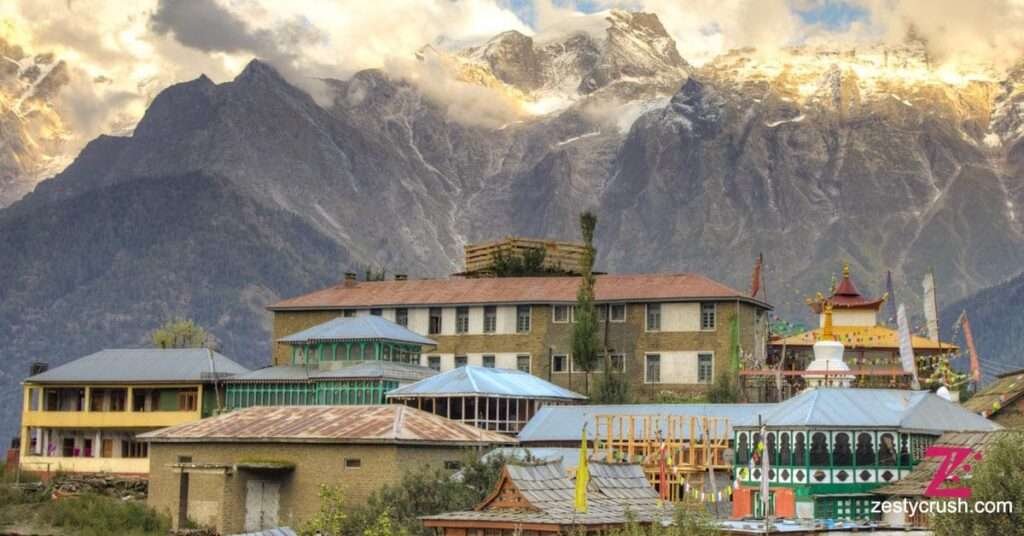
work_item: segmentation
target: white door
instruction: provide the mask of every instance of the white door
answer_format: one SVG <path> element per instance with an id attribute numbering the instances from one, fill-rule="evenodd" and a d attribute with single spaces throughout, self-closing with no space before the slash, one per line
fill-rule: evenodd
<path id="1" fill-rule="evenodd" d="M 245 523 L 244 530 L 249 531 L 258 531 L 277 527 L 279 499 L 279 483 L 270 481 L 256 480 L 249 480 L 247 483 L 245 517 Z"/>

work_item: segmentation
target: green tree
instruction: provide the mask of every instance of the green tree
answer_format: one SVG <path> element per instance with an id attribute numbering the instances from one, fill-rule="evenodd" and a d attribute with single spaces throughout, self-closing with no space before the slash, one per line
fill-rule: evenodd
<path id="1" fill-rule="evenodd" d="M 206 347 L 215 348 L 217 344 L 216 338 L 192 320 L 181 318 L 173 318 L 165 323 L 150 334 L 151 341 L 157 348 L 199 348 Z"/>
<path id="2" fill-rule="evenodd" d="M 542 247 L 524 249 L 520 254 L 508 249 L 497 249 L 492 256 L 492 266 L 496 277 L 551 276 L 556 271 L 545 266 L 546 252 Z"/>
<path id="3" fill-rule="evenodd" d="M 976 464 L 970 473 L 971 478 L 962 480 L 971 490 L 970 504 L 979 501 L 1009 501 L 1013 503 L 1012 512 L 1004 513 L 981 514 L 972 512 L 940 513 L 933 514 L 932 525 L 936 536 L 989 536 L 997 534 L 1003 536 L 1024 534 L 1024 432 L 1015 431 L 1011 432 L 998 432 L 1000 437 L 985 451 L 981 462 Z"/>
<path id="4" fill-rule="evenodd" d="M 593 268 L 596 251 L 593 244 L 594 232 L 597 220 L 596 216 L 591 211 L 585 211 L 580 216 L 580 225 L 584 246 L 584 253 L 581 262 L 581 280 L 577 295 L 577 302 L 575 308 L 575 321 L 572 340 L 573 360 L 576 367 L 585 371 L 586 391 L 590 395 L 590 373 L 596 368 L 598 356 L 599 342 L 597 336 L 598 324 L 594 300 L 594 281 Z M 606 369 L 611 368 L 606 363 Z"/>
<path id="5" fill-rule="evenodd" d="M 340 487 L 322 484 L 319 489 L 320 508 L 316 514 L 300 528 L 300 535 L 309 536 L 320 534 L 326 536 L 339 536 L 344 535 L 348 518 L 345 508 L 344 495 Z"/>
<path id="6" fill-rule="evenodd" d="M 739 388 L 733 377 L 732 371 L 723 371 L 716 376 L 714 384 L 708 392 L 707 397 L 708 401 L 714 403 L 734 403 L 738 401 L 739 397 Z"/>

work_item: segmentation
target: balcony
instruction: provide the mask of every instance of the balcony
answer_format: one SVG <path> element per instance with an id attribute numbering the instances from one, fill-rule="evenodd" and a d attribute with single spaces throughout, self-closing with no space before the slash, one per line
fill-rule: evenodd
<path id="1" fill-rule="evenodd" d="M 40 472 L 47 472 L 51 473 L 56 471 L 82 473 L 142 474 L 149 474 L 150 458 L 111 458 L 89 457 L 37 456 L 22 456 L 21 461 L 22 470 Z"/>
<path id="2" fill-rule="evenodd" d="M 24 410 L 22 417 L 22 427 L 61 428 L 124 428 L 147 429 L 166 427 L 199 420 L 202 416 L 202 389 L 194 386 L 159 386 L 97 387 L 89 386 L 46 388 L 26 386 Z"/>

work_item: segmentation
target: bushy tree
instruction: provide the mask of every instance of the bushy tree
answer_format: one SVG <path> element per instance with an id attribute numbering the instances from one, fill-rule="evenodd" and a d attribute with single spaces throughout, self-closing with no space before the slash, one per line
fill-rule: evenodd
<path id="1" fill-rule="evenodd" d="M 151 341 L 157 348 L 200 348 L 204 347 L 217 348 L 216 338 L 192 320 L 183 318 L 173 318 L 149 334 Z"/>
<path id="2" fill-rule="evenodd" d="M 543 248 L 537 247 L 535 248 L 527 248 L 518 253 L 509 249 L 499 249 L 493 253 L 492 267 L 497 277 L 511 277 L 542 276 L 551 275 L 558 272 L 545 266 L 546 252 Z"/>
<path id="3" fill-rule="evenodd" d="M 975 464 L 970 472 L 971 478 L 960 480 L 971 489 L 970 503 L 981 501 L 1013 501 L 1012 513 L 977 513 L 971 512 L 937 513 L 932 516 L 932 526 L 937 536 L 1004 536 L 1024 534 L 1024 432 L 1002 432 L 993 445 L 986 450 L 981 461 Z"/>
<path id="4" fill-rule="evenodd" d="M 717 375 L 713 384 L 707 395 L 708 401 L 714 403 L 734 403 L 738 401 L 739 397 L 739 388 L 737 382 L 735 382 L 731 371 L 723 371 Z"/>
<path id="5" fill-rule="evenodd" d="M 312 536 L 318 534 L 325 536 L 339 536 L 344 535 L 348 518 L 346 511 L 343 490 L 338 486 L 333 486 L 322 484 L 319 489 L 320 508 L 313 518 L 300 528 L 300 533 L 304 536 Z"/>

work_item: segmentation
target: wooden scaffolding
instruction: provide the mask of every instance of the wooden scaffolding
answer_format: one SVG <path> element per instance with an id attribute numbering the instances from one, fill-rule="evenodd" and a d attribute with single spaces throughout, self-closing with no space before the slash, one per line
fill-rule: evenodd
<path id="1" fill-rule="evenodd" d="M 661 486 L 661 459 L 664 458 L 670 499 L 674 501 L 682 500 L 686 488 L 701 490 L 715 495 L 719 490 L 717 480 L 728 481 L 732 463 L 728 455 L 731 430 L 728 418 L 687 415 L 620 415 L 602 414 L 595 416 L 595 451 L 604 456 L 607 462 L 625 461 L 642 463 L 646 476 L 656 488 Z"/>

